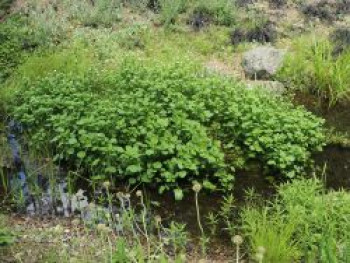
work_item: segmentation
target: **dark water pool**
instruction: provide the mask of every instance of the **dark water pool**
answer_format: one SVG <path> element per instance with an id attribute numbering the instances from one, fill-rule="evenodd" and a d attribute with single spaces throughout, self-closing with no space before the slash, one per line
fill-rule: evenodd
<path id="1" fill-rule="evenodd" d="M 323 152 L 318 154 L 314 157 L 316 162 L 320 168 L 325 167 L 325 178 L 323 178 L 327 187 L 327 188 L 338 189 L 342 189 L 350 190 L 350 147 L 344 147 L 337 145 L 330 145 L 326 146 Z"/>

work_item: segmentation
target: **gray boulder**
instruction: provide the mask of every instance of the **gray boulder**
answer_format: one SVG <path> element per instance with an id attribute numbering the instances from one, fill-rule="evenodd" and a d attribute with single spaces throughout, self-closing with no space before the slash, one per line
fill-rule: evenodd
<path id="1" fill-rule="evenodd" d="M 251 50 L 243 54 L 242 64 L 246 77 L 251 79 L 266 80 L 271 78 L 279 70 L 282 65 L 285 53 L 285 51 L 271 47 L 265 46 L 261 46 L 263 47 L 258 47 Z"/>

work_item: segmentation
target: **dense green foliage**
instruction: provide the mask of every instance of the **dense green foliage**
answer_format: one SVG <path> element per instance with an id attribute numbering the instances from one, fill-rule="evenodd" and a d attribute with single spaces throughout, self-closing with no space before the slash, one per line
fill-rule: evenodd
<path id="1" fill-rule="evenodd" d="M 22 61 L 24 53 L 30 51 L 34 48 L 39 44 L 33 33 L 27 26 L 23 18 L 14 17 L 8 19 L 5 21 L 0 23 L 0 83 L 4 81 L 13 71 L 16 66 Z"/>
<path id="2" fill-rule="evenodd" d="M 48 142 L 54 147 L 58 159 L 84 168 L 96 175 L 117 175 L 123 180 L 128 179 L 130 183 L 157 183 L 161 190 L 177 187 L 180 182 L 198 180 L 211 189 L 214 185 L 226 189 L 232 186 L 232 171 L 249 159 L 256 159 L 262 161 L 265 167 L 289 177 L 293 177 L 302 172 L 309 159 L 311 152 L 319 150 L 323 142 L 322 121 L 301 108 L 295 108 L 290 104 L 268 95 L 246 90 L 238 84 L 215 77 L 199 77 L 189 69 L 178 69 L 184 66 L 180 64 L 170 67 L 143 67 L 133 62 L 126 62 L 117 73 L 104 75 L 91 73 L 84 77 L 56 74 L 35 82 L 27 82 L 17 93 L 13 112 L 15 119 L 21 122 L 31 135 L 31 141 L 39 147 Z"/>
<path id="3" fill-rule="evenodd" d="M 337 56 L 333 56 L 333 46 L 329 41 L 325 40 L 311 41 L 308 37 L 297 40 L 294 46 L 294 52 L 290 54 L 287 58 L 282 69 L 281 69 L 278 77 L 281 81 L 285 82 L 294 89 L 305 90 L 317 93 L 320 97 L 328 100 L 331 106 L 339 100 L 350 100 L 350 50 L 346 50 Z"/>
<path id="4" fill-rule="evenodd" d="M 272 204 L 263 207 L 255 206 L 246 207 L 242 214 L 243 225 L 243 229 L 250 242 L 250 244 L 254 252 L 258 252 L 259 247 L 264 247 L 265 253 L 264 258 L 264 262 L 290 262 L 294 259 L 298 259 L 302 258 L 307 262 L 349 262 L 350 258 L 349 250 L 350 244 L 350 208 L 348 204 L 350 200 L 350 196 L 348 192 L 342 191 L 335 191 L 325 192 L 322 183 L 316 180 L 294 180 L 293 182 L 280 186 L 278 190 L 278 196 Z"/>

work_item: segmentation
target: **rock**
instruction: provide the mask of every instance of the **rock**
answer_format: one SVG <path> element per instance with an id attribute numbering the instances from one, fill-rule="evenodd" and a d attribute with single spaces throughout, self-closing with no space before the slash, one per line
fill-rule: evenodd
<path id="1" fill-rule="evenodd" d="M 282 65 L 284 56 L 286 51 L 266 46 L 261 46 L 263 47 L 258 47 L 247 52 L 243 54 L 242 64 L 246 77 L 253 79 L 268 79 L 275 75 L 278 70 Z"/>
<path id="2" fill-rule="evenodd" d="M 247 88 L 250 89 L 258 89 L 263 90 L 271 94 L 276 95 L 283 95 L 283 94 L 286 90 L 286 89 L 282 83 L 278 81 L 250 81 L 246 83 Z"/>

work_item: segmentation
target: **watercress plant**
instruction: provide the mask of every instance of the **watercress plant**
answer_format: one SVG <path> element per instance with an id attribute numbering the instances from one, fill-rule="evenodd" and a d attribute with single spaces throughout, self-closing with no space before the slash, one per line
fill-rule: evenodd
<path id="1" fill-rule="evenodd" d="M 104 176 L 113 176 L 116 180 L 127 181 L 131 184 L 143 183 L 157 186 L 160 192 L 172 189 L 178 191 L 184 183 L 196 181 L 211 189 L 231 189 L 233 185 L 234 171 L 251 159 L 260 161 L 267 169 L 291 178 L 303 172 L 312 152 L 320 149 L 323 145 L 324 137 L 322 129 L 323 121 L 302 108 L 296 108 L 287 102 L 260 92 L 248 90 L 242 85 L 230 79 L 200 74 L 189 67 L 178 64 L 167 66 L 160 65 L 144 66 L 140 62 L 127 60 L 115 73 L 90 73 L 84 77 L 56 73 L 37 81 L 25 82 L 16 94 L 11 113 L 15 119 L 21 122 L 29 134 L 33 145 L 39 147 L 48 142 L 56 154 L 56 159 L 70 166 L 82 168 L 89 174 Z"/>

